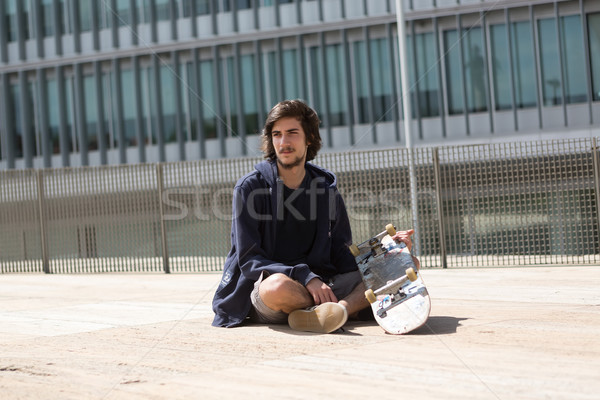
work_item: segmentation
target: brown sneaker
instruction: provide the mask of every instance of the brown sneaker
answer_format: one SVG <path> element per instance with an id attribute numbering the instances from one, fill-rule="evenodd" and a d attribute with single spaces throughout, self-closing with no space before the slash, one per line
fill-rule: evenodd
<path id="1" fill-rule="evenodd" d="M 288 317 L 288 322 L 290 327 L 295 330 L 322 333 L 331 333 L 342 327 L 346 323 L 348 316 L 346 308 L 341 304 L 332 302 L 329 302 L 305 309 L 296 310 L 290 313 Z"/>

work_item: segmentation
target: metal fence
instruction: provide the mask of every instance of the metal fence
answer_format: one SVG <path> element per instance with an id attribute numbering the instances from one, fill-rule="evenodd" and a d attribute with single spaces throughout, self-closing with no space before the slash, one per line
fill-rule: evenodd
<path id="1" fill-rule="evenodd" d="M 321 154 L 314 162 L 335 172 L 349 213 L 355 242 L 362 241 L 391 222 L 401 229 L 417 226 L 416 251 L 424 267 L 500 266 L 548 264 L 596 264 L 600 262 L 600 157 L 597 138 L 586 139 L 427 148 L 384 150 Z M 200 272 L 221 270 L 230 242 L 232 189 L 238 178 L 250 171 L 259 159 L 244 158 L 171 163 L 52 169 L 0 171 L 0 273 Z M 416 180 L 416 196 L 410 196 L 411 177 Z M 411 211 L 414 197 L 416 213 Z"/>

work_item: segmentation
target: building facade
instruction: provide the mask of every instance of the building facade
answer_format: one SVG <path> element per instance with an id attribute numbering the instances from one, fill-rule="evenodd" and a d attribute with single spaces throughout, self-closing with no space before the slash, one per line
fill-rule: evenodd
<path id="1" fill-rule="evenodd" d="M 302 98 L 317 109 L 321 117 L 325 152 L 404 146 L 406 141 L 403 127 L 395 0 L 0 0 L 0 169 L 39 168 L 259 156 L 259 133 L 267 111 L 282 98 Z M 508 140 L 600 136 L 600 2 L 596 0 L 417 0 L 404 0 L 408 53 L 412 130 L 412 143 L 418 146 Z"/>

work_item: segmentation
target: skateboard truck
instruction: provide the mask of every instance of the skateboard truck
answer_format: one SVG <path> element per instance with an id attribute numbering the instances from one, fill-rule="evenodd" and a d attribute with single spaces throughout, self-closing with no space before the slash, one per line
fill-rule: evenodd
<path id="1" fill-rule="evenodd" d="M 377 310 L 378 317 L 384 318 L 387 314 L 387 311 L 399 305 L 409 299 L 420 294 L 422 295 L 426 294 L 426 289 L 422 287 L 415 291 L 406 293 L 402 288 L 408 281 L 413 282 L 417 280 L 417 274 L 413 268 L 408 268 L 405 275 L 397 279 L 374 291 L 371 289 L 365 290 L 365 297 L 371 304 L 377 301 L 377 296 L 383 295 L 387 295 L 391 300 L 390 304 Z"/>
<path id="2" fill-rule="evenodd" d="M 357 263 L 365 262 L 371 257 L 375 258 L 388 252 L 388 251 L 383 245 L 381 240 L 385 235 L 394 236 L 396 233 L 396 228 L 391 224 L 386 225 L 386 230 L 373 237 L 367 241 L 362 243 L 358 246 L 354 244 L 350 245 L 349 248 L 352 254 L 356 259 Z M 362 246 L 367 242 L 370 250 L 364 251 L 362 255 L 360 248 L 364 248 L 367 246 Z"/>

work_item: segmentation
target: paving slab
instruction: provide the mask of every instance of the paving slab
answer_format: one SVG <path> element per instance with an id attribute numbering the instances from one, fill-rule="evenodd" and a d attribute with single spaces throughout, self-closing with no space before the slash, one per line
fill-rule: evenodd
<path id="1" fill-rule="evenodd" d="M 432 299 L 432 311 L 427 325 L 410 334 L 399 336 L 386 334 L 375 322 L 349 322 L 342 333 L 324 335 L 291 331 L 287 326 L 248 325 L 234 329 L 212 328 L 211 300 L 221 275 L 215 274 L 0 275 L 0 395 L 7 399 L 304 399 L 311 397 L 334 399 L 379 398 L 458 399 L 597 399 L 600 387 L 600 266 L 562 266 L 554 267 L 457 269 L 427 269 L 422 272 Z"/>

